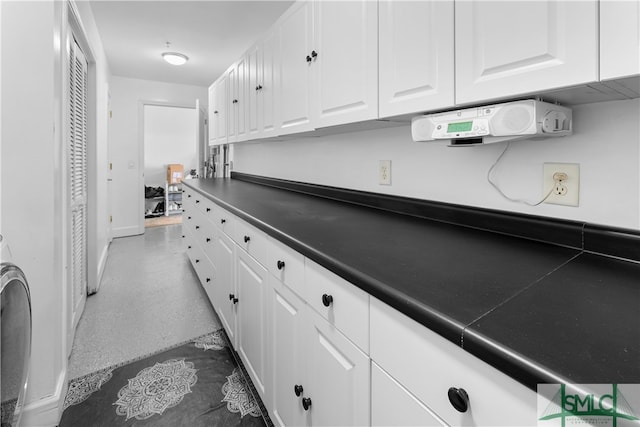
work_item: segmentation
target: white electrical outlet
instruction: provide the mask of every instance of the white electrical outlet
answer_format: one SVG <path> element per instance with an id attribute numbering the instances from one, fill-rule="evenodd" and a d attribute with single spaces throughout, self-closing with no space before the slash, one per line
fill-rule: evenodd
<path id="1" fill-rule="evenodd" d="M 379 160 L 379 185 L 391 185 L 391 160 Z"/>
<path id="2" fill-rule="evenodd" d="M 551 192 L 544 202 L 545 203 L 570 206 L 579 206 L 579 164 L 569 163 L 544 163 L 543 180 L 543 190 L 545 195 Z"/>

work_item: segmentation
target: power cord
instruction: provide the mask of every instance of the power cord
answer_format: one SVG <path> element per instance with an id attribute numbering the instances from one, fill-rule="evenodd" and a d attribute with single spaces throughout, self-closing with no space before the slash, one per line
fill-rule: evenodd
<path id="1" fill-rule="evenodd" d="M 562 178 L 561 174 L 554 174 L 555 185 L 551 186 L 551 187 L 547 194 L 539 201 L 535 203 L 522 199 L 518 199 L 510 197 L 503 192 L 499 187 L 497 183 L 492 180 L 492 176 L 493 172 L 496 168 L 511 146 L 511 142 L 508 142 L 504 150 L 503 151 L 488 171 L 487 174 L 487 180 L 492 186 L 501 196 L 510 201 L 521 203 L 531 206 L 537 206 L 544 202 L 552 194 L 554 189 L 557 185 L 561 184 Z"/>

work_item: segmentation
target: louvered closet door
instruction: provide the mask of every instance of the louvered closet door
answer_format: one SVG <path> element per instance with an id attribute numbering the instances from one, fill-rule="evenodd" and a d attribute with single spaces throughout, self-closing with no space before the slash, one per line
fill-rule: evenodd
<path id="1" fill-rule="evenodd" d="M 87 291 L 87 210 L 86 206 L 87 194 L 87 71 L 88 67 L 86 59 L 76 42 L 72 40 L 70 48 L 69 77 L 69 138 L 67 147 L 69 212 L 70 278 L 72 286 L 72 331 L 74 331 L 84 307 Z"/>

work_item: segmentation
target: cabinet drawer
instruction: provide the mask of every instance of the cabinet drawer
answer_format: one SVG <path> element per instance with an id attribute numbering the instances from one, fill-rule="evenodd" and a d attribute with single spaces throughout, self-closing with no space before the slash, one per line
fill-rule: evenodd
<path id="1" fill-rule="evenodd" d="M 447 425 L 438 420 L 431 410 L 427 407 L 375 363 L 372 362 L 371 393 L 372 426 L 431 426 L 438 427 Z"/>
<path id="2" fill-rule="evenodd" d="M 267 236 L 262 232 L 240 219 L 236 219 L 234 226 L 234 231 L 232 236 L 237 245 L 248 253 L 264 266 L 267 264 Z"/>
<path id="3" fill-rule="evenodd" d="M 374 361 L 448 424 L 453 425 L 478 426 L 507 426 L 536 425 L 536 411 L 537 397 L 536 393 L 420 324 L 378 300 L 371 297 L 371 357 Z M 461 388 L 467 392 L 469 399 L 469 409 L 465 412 L 459 412 L 449 403 L 448 392 L 450 387 Z"/>
<path id="4" fill-rule="evenodd" d="M 217 206 L 214 202 L 207 198 L 201 195 L 198 196 L 200 197 L 196 197 L 195 203 L 195 207 L 200 210 L 204 217 L 213 223 L 214 221 L 214 216 L 215 210 Z"/>
<path id="5" fill-rule="evenodd" d="M 308 304 L 331 324 L 337 328 L 366 353 L 369 354 L 369 295 L 355 286 L 314 262 L 307 259 L 305 263 L 305 298 Z"/>
<path id="6" fill-rule="evenodd" d="M 303 296 L 304 274 L 304 257 L 299 253 L 293 250 L 279 242 L 273 239 L 269 239 L 267 251 L 267 267 L 270 273 L 300 296 Z"/>
<path id="7" fill-rule="evenodd" d="M 214 209 L 214 223 L 218 228 L 220 230 L 229 236 L 233 236 L 233 232 L 235 224 L 235 216 L 226 210 L 222 208 Z"/>
<path id="8" fill-rule="evenodd" d="M 208 261 L 202 249 L 199 245 L 192 241 L 190 243 L 188 240 L 186 253 L 189 258 L 194 269 L 198 275 L 199 279 L 202 274 L 203 267 Z"/>
<path id="9" fill-rule="evenodd" d="M 183 208 L 186 212 L 190 207 L 194 208 L 195 195 L 198 194 L 193 190 L 185 186 L 183 186 L 183 190 L 182 199 Z"/>

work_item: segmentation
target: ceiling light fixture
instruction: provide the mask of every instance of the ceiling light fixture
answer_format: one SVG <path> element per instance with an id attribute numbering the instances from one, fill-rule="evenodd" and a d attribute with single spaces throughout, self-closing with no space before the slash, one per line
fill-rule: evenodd
<path id="1" fill-rule="evenodd" d="M 175 65 L 182 65 L 187 62 L 189 58 L 185 55 L 180 53 L 174 52 L 163 52 L 162 55 L 163 59 L 170 64 Z M 168 40 L 166 43 L 166 48 L 169 49 L 171 44 Z"/>
<path id="2" fill-rule="evenodd" d="M 163 52 L 162 55 L 163 59 L 170 64 L 175 65 L 182 65 L 186 63 L 187 62 L 189 58 L 185 55 L 180 53 L 174 52 Z"/>

